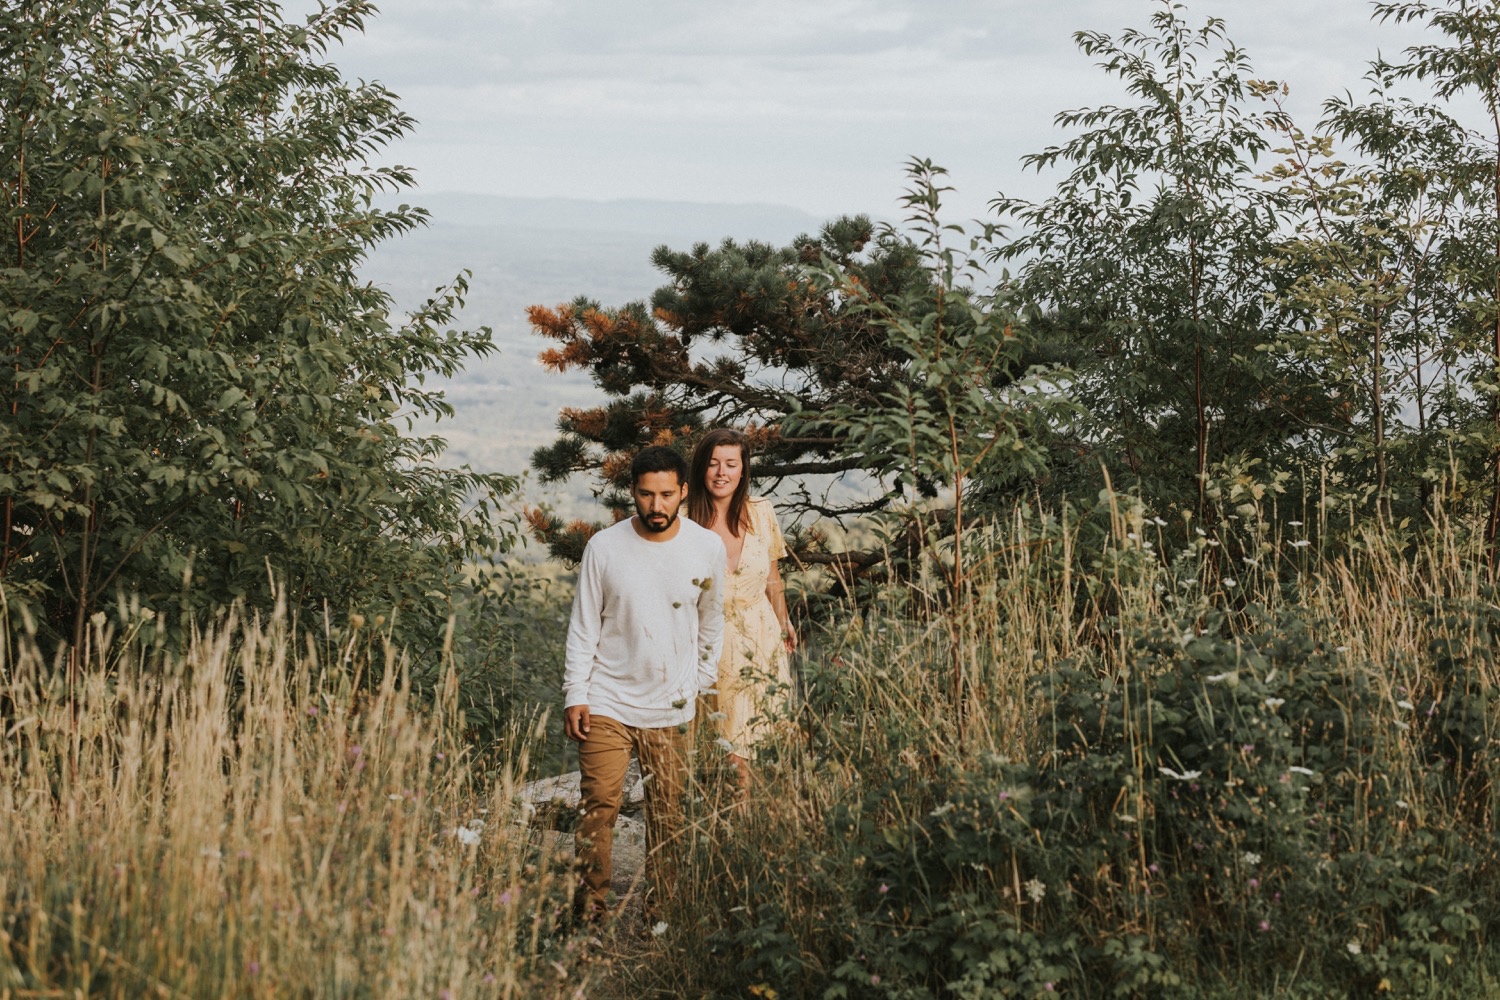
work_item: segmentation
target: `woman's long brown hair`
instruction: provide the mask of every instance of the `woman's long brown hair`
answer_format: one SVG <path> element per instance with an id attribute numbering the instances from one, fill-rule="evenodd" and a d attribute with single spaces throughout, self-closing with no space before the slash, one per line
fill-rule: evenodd
<path id="1" fill-rule="evenodd" d="M 727 520 L 732 535 L 737 537 L 743 532 L 752 529 L 749 515 L 750 447 L 744 434 L 732 428 L 715 428 L 706 433 L 695 448 L 690 466 L 688 500 L 688 516 L 701 526 L 711 527 L 715 518 L 713 501 L 707 490 L 706 481 L 709 463 L 716 447 L 734 446 L 739 448 L 742 461 L 742 476 L 729 502 Z"/>

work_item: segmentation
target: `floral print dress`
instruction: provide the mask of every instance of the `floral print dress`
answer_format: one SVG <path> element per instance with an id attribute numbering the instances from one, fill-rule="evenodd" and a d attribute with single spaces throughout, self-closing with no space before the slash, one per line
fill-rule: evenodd
<path id="1" fill-rule="evenodd" d="M 783 643 L 781 626 L 766 593 L 767 579 L 773 564 L 787 553 L 772 504 L 763 498 L 749 499 L 750 524 L 737 569 L 726 577 L 725 630 L 717 682 L 720 737 L 728 743 L 727 751 L 747 758 L 753 755 L 753 745 L 768 734 L 790 696 L 792 682 L 789 659 Z"/>

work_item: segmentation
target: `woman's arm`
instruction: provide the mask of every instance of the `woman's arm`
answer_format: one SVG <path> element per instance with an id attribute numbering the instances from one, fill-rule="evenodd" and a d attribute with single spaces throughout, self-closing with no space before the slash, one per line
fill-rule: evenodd
<path id="1" fill-rule="evenodd" d="M 797 635 L 791 623 L 785 598 L 783 582 L 780 573 L 777 559 L 771 559 L 767 576 L 765 594 L 780 624 L 784 649 L 790 654 L 796 651 L 798 643 Z"/>

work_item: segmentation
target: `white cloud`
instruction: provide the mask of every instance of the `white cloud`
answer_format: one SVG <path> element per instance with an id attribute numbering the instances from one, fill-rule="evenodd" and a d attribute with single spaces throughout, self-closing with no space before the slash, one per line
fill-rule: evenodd
<path id="1" fill-rule="evenodd" d="M 1157 4 L 1111 0 L 955 0 L 936 5 L 910 0 L 755 0 L 678 0 L 633 4 L 607 0 L 388 0 L 366 34 L 333 55 L 352 76 L 380 79 L 397 92 L 422 126 L 391 157 L 416 167 L 424 188 L 597 198 L 650 197 L 787 203 L 825 214 L 846 210 L 893 214 L 902 186 L 901 164 L 910 155 L 928 156 L 953 170 L 959 215 L 978 215 L 997 189 L 1039 197 L 1048 185 L 1019 169 L 1020 156 L 1060 140 L 1051 119 L 1063 109 L 1120 102 L 1122 89 L 1073 46 L 1072 33 L 1085 28 L 1117 35 L 1126 22 L 1142 28 Z M 1219 0 L 1190 6 L 1190 24 L 1213 13 L 1228 20 L 1228 35 L 1249 52 L 1258 76 L 1287 80 L 1293 87 L 1290 108 L 1310 125 L 1323 99 L 1347 87 L 1359 94 L 1365 62 L 1383 48 L 1389 56 L 1416 38 L 1414 28 L 1372 25 L 1364 0 Z"/>

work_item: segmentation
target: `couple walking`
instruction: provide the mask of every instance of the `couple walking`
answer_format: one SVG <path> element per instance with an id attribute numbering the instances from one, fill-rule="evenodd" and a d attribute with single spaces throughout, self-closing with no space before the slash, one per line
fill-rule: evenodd
<path id="1" fill-rule="evenodd" d="M 790 690 L 789 654 L 795 647 L 777 564 L 786 551 L 770 502 L 748 496 L 750 451 L 742 433 L 718 428 L 703 437 L 690 464 L 668 447 L 648 447 L 634 457 L 631 474 L 635 515 L 595 534 L 583 553 L 567 637 L 564 679 L 566 736 L 578 743 L 583 813 L 577 832 L 577 854 L 582 872 L 579 903 L 583 915 L 595 920 L 607 913 L 614 825 L 622 804 L 624 775 L 632 752 L 639 758 L 645 787 L 649 879 L 658 892 L 673 882 L 672 846 L 682 824 L 682 798 L 688 775 L 689 728 L 701 696 L 718 724 L 719 739 L 737 770 L 742 792 L 747 791 L 754 744 L 763 736 L 770 693 Z"/>

